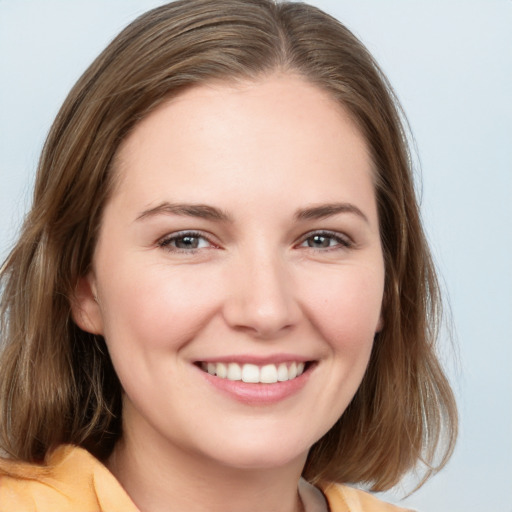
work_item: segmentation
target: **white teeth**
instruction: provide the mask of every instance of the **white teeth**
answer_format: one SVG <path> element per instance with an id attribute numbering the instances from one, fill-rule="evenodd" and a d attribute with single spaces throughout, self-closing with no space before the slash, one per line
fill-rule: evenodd
<path id="1" fill-rule="evenodd" d="M 237 381 L 242 379 L 242 371 L 240 367 L 237 363 L 229 363 L 227 372 L 227 376 L 228 380 Z"/>
<path id="2" fill-rule="evenodd" d="M 277 382 L 278 378 L 276 366 L 274 364 L 270 364 L 262 367 L 260 371 L 260 382 L 265 383 L 273 383 Z"/>
<path id="3" fill-rule="evenodd" d="M 294 379 L 297 375 L 297 366 L 295 362 L 293 362 L 290 366 L 288 370 L 288 378 L 289 380 Z"/>
<path id="4" fill-rule="evenodd" d="M 226 378 L 227 376 L 227 368 L 225 364 L 221 363 L 217 363 L 216 366 L 215 374 L 219 377 L 222 378 Z"/>
<path id="5" fill-rule="evenodd" d="M 286 364 L 282 363 L 278 366 L 277 371 L 277 377 L 278 381 L 285 381 L 289 380 L 288 373 L 288 369 Z"/>
<path id="6" fill-rule="evenodd" d="M 212 375 L 233 381 L 242 381 L 248 383 L 262 383 L 269 384 L 291 380 L 299 376 L 304 372 L 305 366 L 304 362 L 281 363 L 277 365 L 273 364 L 268 364 L 261 367 L 254 364 L 245 364 L 241 365 L 237 363 L 217 363 L 209 362 L 207 363 L 201 363 L 201 368 L 206 372 Z"/>
<path id="7" fill-rule="evenodd" d="M 258 366 L 251 364 L 245 364 L 242 368 L 242 381 L 248 383 L 256 383 L 260 382 L 260 371 Z"/>

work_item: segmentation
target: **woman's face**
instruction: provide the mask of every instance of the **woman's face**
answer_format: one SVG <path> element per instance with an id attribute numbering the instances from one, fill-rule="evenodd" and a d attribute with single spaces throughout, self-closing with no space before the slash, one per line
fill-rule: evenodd
<path id="1" fill-rule="evenodd" d="M 199 85 L 161 106 L 138 125 L 120 149 L 116 163 L 119 182 L 105 210 L 93 263 L 93 271 L 81 282 L 74 317 L 83 329 L 103 335 L 125 393 L 123 414 L 125 438 L 160 453 L 179 454 L 237 468 L 269 468 L 303 461 L 311 445 L 327 432 L 344 411 L 359 386 L 368 363 L 375 333 L 380 329 L 384 271 L 371 164 L 365 141 L 347 114 L 326 93 L 296 77 L 281 74 L 253 83 Z"/>

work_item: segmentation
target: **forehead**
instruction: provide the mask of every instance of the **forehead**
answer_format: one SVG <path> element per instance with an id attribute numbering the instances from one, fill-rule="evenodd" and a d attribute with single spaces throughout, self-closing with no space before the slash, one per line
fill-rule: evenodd
<path id="1" fill-rule="evenodd" d="M 291 186 L 291 181 L 300 181 L 313 192 L 331 171 L 326 188 L 335 187 L 338 179 L 340 188 L 347 187 L 347 174 L 366 179 L 372 175 L 372 165 L 364 138 L 346 110 L 325 91 L 299 77 L 291 75 L 276 75 L 252 82 L 214 83 L 193 87 L 164 103 L 137 125 L 118 151 L 116 163 L 120 189 L 129 188 L 143 201 L 151 202 L 164 181 L 172 180 L 174 189 L 187 189 L 196 201 L 208 200 L 208 193 L 219 187 L 224 191 L 236 185 L 243 192 L 266 189 L 269 194 L 279 188 L 283 190 Z"/>

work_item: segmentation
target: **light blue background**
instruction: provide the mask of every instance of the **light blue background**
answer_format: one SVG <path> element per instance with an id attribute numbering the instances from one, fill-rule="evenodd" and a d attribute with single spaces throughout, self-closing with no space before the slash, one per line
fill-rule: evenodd
<path id="1" fill-rule="evenodd" d="M 375 1 L 317 0 L 312 2 L 340 19 L 365 42 L 388 75 L 408 115 L 417 144 L 422 170 L 422 211 L 435 256 L 449 294 L 460 355 L 457 363 L 446 342 L 443 353 L 459 400 L 462 428 L 455 455 L 446 469 L 403 503 L 426 512 L 512 512 L 512 113 L 512 0 L 460 1 Z M 79 75 L 115 34 L 138 14 L 164 2 L 147 0 L 0 0 L 0 259 L 7 255 L 30 199 L 35 167 L 46 133 L 64 97 Z"/>

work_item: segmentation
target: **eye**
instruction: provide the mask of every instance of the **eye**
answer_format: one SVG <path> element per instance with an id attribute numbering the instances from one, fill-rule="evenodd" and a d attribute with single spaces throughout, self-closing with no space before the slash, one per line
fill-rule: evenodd
<path id="1" fill-rule="evenodd" d="M 349 238 L 336 232 L 324 231 L 308 233 L 299 245 L 299 247 L 303 247 L 317 249 L 325 249 L 348 248 L 353 245 Z"/>
<path id="2" fill-rule="evenodd" d="M 158 246 L 166 249 L 170 251 L 183 252 L 191 252 L 200 249 L 209 248 L 214 245 L 201 233 L 190 231 L 184 231 L 182 232 L 178 232 L 164 238 L 158 242 Z"/>

